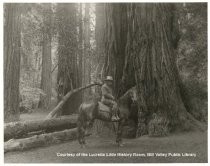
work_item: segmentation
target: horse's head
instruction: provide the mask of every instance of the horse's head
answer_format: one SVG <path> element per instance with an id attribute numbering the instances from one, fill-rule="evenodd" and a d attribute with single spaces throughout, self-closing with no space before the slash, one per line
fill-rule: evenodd
<path id="1" fill-rule="evenodd" d="M 137 101 L 137 92 L 136 87 L 134 87 L 130 89 L 130 96 L 133 103 L 136 103 Z"/>
<path id="2" fill-rule="evenodd" d="M 119 98 L 119 103 L 123 105 L 126 105 L 130 107 L 131 104 L 136 104 L 137 100 L 137 92 L 136 87 L 133 87 L 127 91 L 124 95 Z"/>
<path id="3" fill-rule="evenodd" d="M 123 113 L 126 116 L 131 116 L 135 118 L 136 116 L 137 118 L 137 94 L 136 87 L 132 87 L 134 88 L 129 89 L 124 95 L 119 98 L 117 104 L 118 102 L 118 108 L 122 114 Z"/>

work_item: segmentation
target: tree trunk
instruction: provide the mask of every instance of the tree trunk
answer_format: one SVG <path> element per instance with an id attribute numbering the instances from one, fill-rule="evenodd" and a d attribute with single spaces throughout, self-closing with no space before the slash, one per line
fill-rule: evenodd
<path id="1" fill-rule="evenodd" d="M 96 3 L 96 9 L 95 7 L 96 13 L 96 18 L 95 35 L 96 45 L 97 61 L 94 63 L 98 63 L 98 67 L 96 69 L 96 75 L 95 77 L 100 79 L 100 78 L 104 77 L 101 74 L 102 69 L 103 65 L 105 62 L 105 49 L 104 42 L 105 24 L 105 4 L 103 3 Z M 102 135 L 106 125 L 107 124 L 111 127 L 112 127 L 111 123 L 109 123 L 96 119 L 94 123 L 93 129 L 93 133 L 97 135 Z M 96 87 L 95 92 L 98 98 L 101 98 L 101 87 Z"/>
<path id="2" fill-rule="evenodd" d="M 45 95 L 46 96 L 41 95 L 39 105 L 40 108 L 49 108 L 51 101 L 51 89 L 52 85 L 51 74 L 51 64 L 52 66 L 51 57 L 51 17 L 52 17 L 51 4 L 45 4 L 45 11 L 43 14 L 44 19 L 43 22 L 44 25 L 43 30 L 43 36 L 42 55 L 42 65 L 41 84 L 41 89 L 44 91 Z"/>
<path id="3" fill-rule="evenodd" d="M 83 50 L 84 45 L 83 40 L 84 42 L 83 37 L 84 36 L 83 33 L 84 35 L 83 30 L 83 22 L 82 7 L 82 3 L 80 3 L 79 6 L 79 19 L 78 17 L 79 23 L 79 44 L 78 42 L 79 50 L 79 59 L 78 57 L 79 62 L 79 66 L 78 71 L 79 69 L 78 73 L 79 71 L 78 75 L 79 79 L 79 85 L 80 87 L 84 84 L 82 84 L 83 78 L 83 62 L 84 48 Z M 81 93 L 79 93 L 80 98 L 82 101 L 83 95 L 82 91 Z"/>
<path id="4" fill-rule="evenodd" d="M 105 4 L 103 3 L 97 3 L 96 6 L 95 11 L 96 9 L 96 18 L 95 35 L 96 45 L 97 61 L 95 63 L 99 64 L 98 65 L 96 68 L 96 75 L 95 77 L 99 79 L 103 79 L 102 71 L 104 63 L 105 63 L 105 45 L 104 41 L 105 25 L 105 18 L 106 20 L 105 13 Z M 101 94 L 101 90 L 96 87 L 98 89 L 94 90 L 100 95 Z"/>
<path id="5" fill-rule="evenodd" d="M 91 67 L 90 50 L 90 5 L 91 4 L 87 3 L 85 5 L 85 9 L 84 26 L 84 50 L 83 67 L 83 85 L 89 84 L 90 82 L 90 71 Z M 90 89 L 86 89 L 88 90 L 84 91 L 83 98 L 83 100 L 88 100 L 88 99 L 90 95 Z"/>
<path id="6" fill-rule="evenodd" d="M 75 88 L 79 87 L 78 69 L 77 60 L 77 40 L 76 19 L 76 4 L 65 4 L 60 3 L 57 5 L 57 9 L 58 31 L 58 53 L 59 57 L 58 62 L 58 74 L 57 78 L 58 90 L 58 101 L 60 101 L 64 95 Z M 66 102 L 61 113 L 62 115 L 66 115 L 74 113 L 77 109 L 81 103 L 81 98 L 79 94 L 75 94 L 68 102 Z"/>
<path id="7" fill-rule="evenodd" d="M 105 61 L 104 68 L 103 77 L 109 75 L 113 76 L 114 80 L 114 84 L 113 88 L 116 99 L 123 95 L 126 91 L 135 85 L 134 73 L 132 69 L 132 65 L 129 66 L 126 49 L 127 40 L 128 22 L 129 24 L 127 9 L 128 4 L 122 4 L 118 3 L 120 4 L 105 4 L 104 8 L 105 12 L 105 24 L 101 23 L 102 18 L 101 20 L 99 17 L 100 20 L 97 19 L 97 15 L 96 17 L 96 21 L 98 20 L 104 28 L 104 33 L 103 42 L 102 44 L 104 48 L 105 56 Z M 102 122 L 98 121 L 95 127 L 96 131 L 99 128 L 103 128 L 108 125 L 109 130 L 114 130 L 114 126 L 107 123 Z M 128 72 L 132 73 L 129 76 Z M 101 39 L 98 40 L 99 43 Z M 98 26 L 99 27 L 100 27 L 100 23 Z M 97 21 L 96 24 L 97 25 Z"/>
<path id="8" fill-rule="evenodd" d="M 135 70 L 135 78 L 137 87 L 138 99 L 138 125 L 137 136 L 147 133 L 149 129 L 153 130 L 154 124 L 156 128 L 155 134 L 164 135 L 169 131 L 171 131 L 177 128 L 181 128 L 188 129 L 195 125 L 195 122 L 186 110 L 180 94 L 179 81 L 179 77 L 176 63 L 175 40 L 177 35 L 176 30 L 175 9 L 173 4 L 144 4 L 133 4 L 130 9 L 130 18 L 133 23 L 130 32 L 130 52 L 133 57 L 133 62 Z M 151 135 L 155 132 L 149 132 Z M 154 123 L 158 122 L 158 124 Z"/>
<path id="9" fill-rule="evenodd" d="M 158 126 L 156 128 L 160 135 L 165 135 L 169 131 L 180 127 L 179 125 L 186 129 L 196 126 L 203 129 L 203 126 L 199 122 L 192 118 L 185 108 L 186 105 L 183 101 L 183 96 L 180 92 L 181 83 L 176 64 L 176 51 L 179 35 L 177 32 L 177 26 L 174 8 L 172 4 L 138 4 L 106 4 L 105 11 L 106 11 L 105 46 L 106 54 L 104 75 L 112 75 L 114 78 L 114 88 L 115 96 L 119 97 L 136 84 L 138 96 L 138 125 L 137 136 L 147 133 L 149 128 L 152 130 L 154 124 Z"/>
<path id="10" fill-rule="evenodd" d="M 77 115 L 71 115 L 69 116 L 62 116 L 58 118 L 49 119 L 35 120 L 14 122 L 6 123 L 4 126 L 4 140 L 6 141 L 12 138 L 19 138 L 24 136 L 31 132 L 40 131 L 44 130 L 45 131 L 54 131 L 59 130 L 72 128 L 76 127 L 77 119 Z"/>
<path id="11" fill-rule="evenodd" d="M 19 118 L 19 86 L 20 64 L 20 49 L 21 45 L 20 38 L 20 12 L 18 4 L 6 3 L 8 4 L 4 4 L 4 10 L 5 14 L 4 21 L 4 118 L 5 122 L 13 121 L 17 121 Z"/>
<path id="12" fill-rule="evenodd" d="M 15 139 L 4 143 L 4 153 L 12 151 L 21 151 L 29 149 L 38 147 L 43 146 L 60 143 L 65 141 L 77 139 L 77 128 L 73 128 L 75 129 L 69 129 L 61 131 L 56 132 L 37 135 L 27 138 L 19 139 L 15 140 Z"/>
<path id="13" fill-rule="evenodd" d="M 129 23 L 127 9 L 128 4 L 122 4 L 119 3 L 115 4 L 106 4 L 105 7 L 105 32 L 103 40 L 104 41 L 105 59 L 105 63 L 104 67 L 103 76 L 111 75 L 114 79 L 114 83 L 113 87 L 114 95 L 116 99 L 123 95 L 126 91 L 135 85 L 134 74 L 132 65 L 128 66 L 127 53 L 126 51 L 127 47 L 126 45 L 128 40 L 127 35 Z M 110 130 L 115 130 L 116 127 L 113 126 L 108 128 L 112 129 Z M 102 124 L 102 126 L 110 126 L 107 124 Z M 128 137 L 128 135 L 124 134 L 125 137 Z M 129 76 L 128 72 L 132 73 Z M 131 121 L 133 121 L 132 118 Z"/>
<path id="14" fill-rule="evenodd" d="M 128 22 L 129 24 L 127 9 L 128 4 L 106 4 L 105 10 L 106 12 L 106 20 L 105 43 L 105 52 L 106 56 L 105 63 L 105 68 L 104 75 L 112 75 L 114 79 L 114 87 L 115 97 L 119 97 L 123 94 L 129 89 L 135 85 L 134 75 L 130 75 L 129 79 L 126 75 L 125 77 L 127 70 L 132 73 L 132 70 L 126 66 L 124 65 L 127 65 L 126 59 L 127 61 L 126 48 L 127 40 Z M 126 70 L 123 69 L 126 68 Z"/>

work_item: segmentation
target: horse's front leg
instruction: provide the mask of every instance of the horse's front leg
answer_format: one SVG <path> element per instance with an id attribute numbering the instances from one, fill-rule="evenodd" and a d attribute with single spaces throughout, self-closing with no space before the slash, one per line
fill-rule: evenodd
<path id="1" fill-rule="evenodd" d="M 91 119 L 87 124 L 87 129 L 85 135 L 91 135 L 92 133 L 91 132 L 92 126 L 93 128 L 94 120 L 96 119 Z"/>
<path id="2" fill-rule="evenodd" d="M 80 144 L 82 148 L 86 147 L 86 143 L 85 136 L 87 136 L 91 135 L 91 131 L 90 131 L 93 125 L 94 121 L 94 119 L 92 119 L 92 120 L 81 123 L 78 123 L 78 138 L 79 144 Z"/>
<path id="3" fill-rule="evenodd" d="M 125 121 L 126 120 L 122 119 L 119 121 L 117 133 L 116 142 L 118 145 L 119 146 L 123 146 L 122 139 L 123 126 L 125 122 Z"/>
<path id="4" fill-rule="evenodd" d="M 77 129 L 78 131 L 78 141 L 82 148 L 84 148 L 86 143 L 85 142 L 85 126 L 83 126 L 83 124 L 79 122 L 78 125 Z"/>

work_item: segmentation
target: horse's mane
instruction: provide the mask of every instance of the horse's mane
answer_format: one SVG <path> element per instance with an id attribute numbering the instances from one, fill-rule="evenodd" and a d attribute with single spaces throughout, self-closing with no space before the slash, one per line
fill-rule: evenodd
<path id="1" fill-rule="evenodd" d="M 120 98 L 119 96 L 118 103 L 124 105 L 129 105 L 131 101 L 133 91 L 135 90 L 135 87 L 133 87 L 131 88 L 124 93 Z"/>

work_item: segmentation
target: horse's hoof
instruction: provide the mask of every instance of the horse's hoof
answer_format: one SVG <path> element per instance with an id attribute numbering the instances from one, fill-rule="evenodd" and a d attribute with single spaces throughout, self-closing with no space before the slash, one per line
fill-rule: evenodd
<path id="1" fill-rule="evenodd" d="M 82 149 L 86 148 L 86 145 L 84 144 L 82 145 L 81 146 Z"/>
<path id="2" fill-rule="evenodd" d="M 93 135 L 92 134 L 91 130 L 86 130 L 85 133 L 86 137 L 87 136 Z"/>
<path id="3" fill-rule="evenodd" d="M 126 144 L 122 143 L 118 143 L 119 148 L 120 147 L 122 147 Z"/>
<path id="4" fill-rule="evenodd" d="M 90 132 L 86 132 L 85 135 L 88 136 L 92 135 L 92 133 Z"/>
<path id="5" fill-rule="evenodd" d="M 119 144 L 119 147 L 123 147 L 125 145 L 123 144 Z"/>

